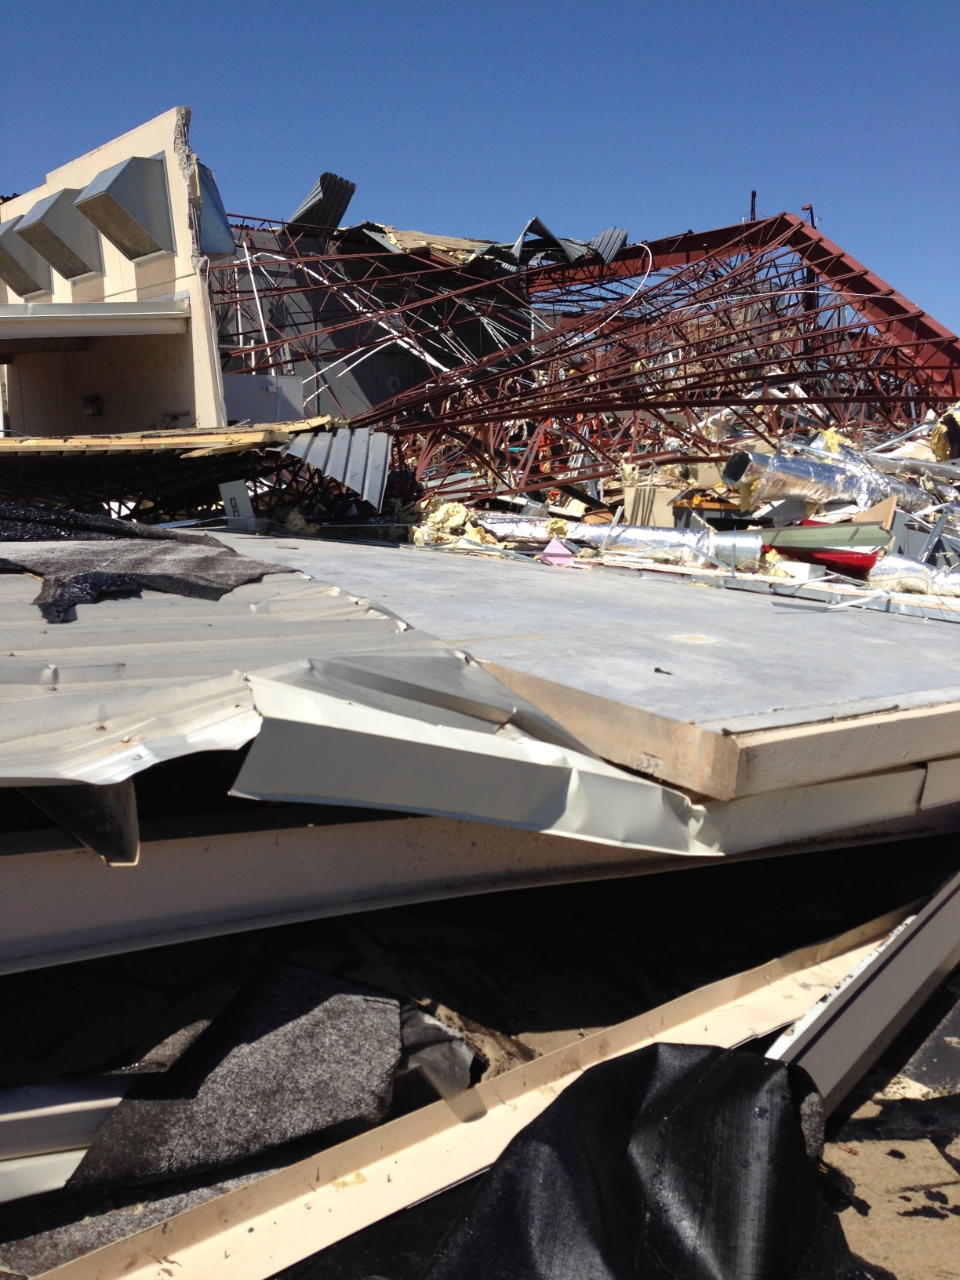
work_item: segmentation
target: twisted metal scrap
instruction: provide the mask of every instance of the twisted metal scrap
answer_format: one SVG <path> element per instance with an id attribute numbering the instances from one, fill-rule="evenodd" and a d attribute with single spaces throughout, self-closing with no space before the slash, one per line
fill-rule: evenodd
<path id="1" fill-rule="evenodd" d="M 860 444 L 875 444 L 960 396 L 960 345 L 955 337 L 799 219 L 782 215 L 757 223 L 626 248 L 608 265 L 598 257 L 510 271 L 482 256 L 464 265 L 433 253 L 299 256 L 289 243 L 272 255 L 258 248 L 256 266 L 231 264 L 233 291 L 215 291 L 228 358 L 249 368 L 309 367 L 333 395 L 334 364 L 349 368 L 390 347 L 408 352 L 425 374 L 419 384 L 355 417 L 353 424 L 389 431 L 395 438 L 394 463 L 445 497 L 479 498 L 587 482 L 616 474 L 623 464 L 718 459 L 754 440 L 771 449 L 800 430 L 837 425 Z"/>

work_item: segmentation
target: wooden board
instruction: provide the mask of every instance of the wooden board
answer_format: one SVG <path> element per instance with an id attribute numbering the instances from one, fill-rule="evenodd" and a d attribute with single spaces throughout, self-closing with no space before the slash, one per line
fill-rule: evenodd
<path id="1" fill-rule="evenodd" d="M 0 459 L 11 456 L 52 454 L 121 453 L 190 450 L 193 456 L 204 456 L 219 452 L 228 452 L 286 443 L 298 432 L 328 430 L 346 424 L 328 414 L 310 419 L 272 424 L 252 424 L 221 431 L 177 430 L 100 434 L 96 433 L 30 437 L 16 436 L 0 437 Z"/>

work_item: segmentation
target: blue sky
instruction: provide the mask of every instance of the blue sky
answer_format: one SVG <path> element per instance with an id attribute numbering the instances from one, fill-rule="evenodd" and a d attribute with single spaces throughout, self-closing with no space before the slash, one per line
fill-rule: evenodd
<path id="1" fill-rule="evenodd" d="M 805 0 L 803 5 L 726 1 L 709 3 L 431 2 L 426 3 L 164 0 L 146 4 L 28 0 L 3 6 L 4 65 L 0 81 L 0 192 L 26 191 L 54 167 L 176 104 L 193 107 L 192 144 L 217 175 L 229 211 L 288 216 L 322 170 L 331 169 L 359 183 L 347 220 L 366 218 L 433 232 L 513 239 L 529 216 L 538 215 L 557 233 L 586 238 L 614 223 L 641 239 L 735 222 L 747 213 L 753 187 L 761 215 L 812 203 L 824 232 L 955 331 L 960 331 L 960 116 L 960 4 L 933 0 L 917 3 Z"/>

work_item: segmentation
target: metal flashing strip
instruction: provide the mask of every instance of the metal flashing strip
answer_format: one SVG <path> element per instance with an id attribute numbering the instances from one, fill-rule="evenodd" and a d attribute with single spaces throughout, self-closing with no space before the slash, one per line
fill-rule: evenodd
<path id="1" fill-rule="evenodd" d="M 769 1054 L 807 1069 L 824 1098 L 827 1113 L 834 1109 L 857 1081 L 872 1066 L 928 998 L 960 961 L 960 873 L 951 878 L 926 906 L 873 955 L 852 980 L 832 999 L 823 1001 L 815 1016 L 773 1045 Z"/>
<path id="2" fill-rule="evenodd" d="M 25 303 L 0 305 L 0 336 L 4 341 L 48 337 L 78 337 L 180 334 L 187 332 L 190 315 L 190 303 L 184 299 L 110 303 L 106 302 L 74 303 Z"/>
<path id="3" fill-rule="evenodd" d="M 255 706 L 265 722 L 236 779 L 233 794 L 249 799 L 359 805 L 462 818 L 664 853 L 704 856 L 720 852 L 703 809 L 681 793 L 631 775 L 581 751 L 521 733 L 484 732 L 467 717 L 439 725 L 434 707 L 418 715 L 416 701 L 395 698 L 393 710 L 371 705 L 358 684 L 330 692 L 330 677 L 313 682 L 294 673 L 268 678 L 253 672 L 248 678 Z"/>
<path id="4" fill-rule="evenodd" d="M 708 985 L 475 1086 L 452 1101 L 431 1104 L 149 1228 L 42 1273 L 44 1280 L 165 1280 L 172 1269 L 181 1280 L 262 1280 L 381 1219 L 489 1167 L 513 1137 L 591 1066 L 658 1041 L 733 1047 L 789 1023 L 845 978 L 905 914 L 896 911 L 830 941 Z"/>
<path id="5" fill-rule="evenodd" d="M 40 1194 L 62 1188 L 75 1171 L 86 1153 L 86 1146 L 75 1150 L 52 1152 L 0 1161 L 0 1203 Z"/>
<path id="6" fill-rule="evenodd" d="M 836 722 L 880 713 L 930 708 L 951 703 L 960 703 L 960 685 L 901 694 L 893 698 L 881 698 L 814 704 L 804 708 L 785 710 L 774 708 L 768 712 L 739 717 L 726 717 L 720 720 L 701 722 L 701 728 L 728 734 L 737 734 Z"/>
<path id="7" fill-rule="evenodd" d="M 805 582 L 788 582 L 760 574 L 734 574 L 722 569 L 685 568 L 677 565 L 663 566 L 632 561 L 621 555 L 607 555 L 598 561 L 582 562 L 574 561 L 572 567 L 591 570 L 594 566 L 632 571 L 641 577 L 652 576 L 662 580 L 670 578 L 718 588 L 793 600 L 822 603 L 829 608 L 860 608 L 883 612 L 895 616 L 912 617 L 953 623 L 960 622 L 960 600 L 903 593 L 873 592 L 867 588 L 859 589 L 846 582 L 831 585 L 821 578 Z"/>

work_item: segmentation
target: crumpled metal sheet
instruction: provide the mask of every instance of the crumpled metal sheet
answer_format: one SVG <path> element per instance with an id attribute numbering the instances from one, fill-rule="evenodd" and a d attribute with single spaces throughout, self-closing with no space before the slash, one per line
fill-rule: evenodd
<path id="1" fill-rule="evenodd" d="M 71 781 L 101 784 L 118 782 L 161 761 L 200 751 L 238 749 L 258 733 L 261 721 L 240 672 L 295 659 L 312 650 L 330 655 L 391 645 L 406 625 L 365 601 L 297 574 L 281 573 L 238 588 L 214 602 L 145 592 L 141 599 L 118 599 L 78 607 L 78 619 L 67 628 L 48 627 L 31 602 L 37 583 L 32 577 L 0 575 L 0 787 Z"/>
<path id="2" fill-rule="evenodd" d="M 681 792 L 593 758 L 574 747 L 541 739 L 509 723 L 500 727 L 461 715 L 441 717 L 409 680 L 405 699 L 394 693 L 390 709 L 359 680 L 349 680 L 345 670 L 334 687 L 322 665 L 303 663 L 249 674 L 255 707 L 265 721 L 234 783 L 233 794 L 262 801 L 344 805 L 404 811 L 505 826 L 623 848 L 690 857 L 719 856 L 778 845 L 915 814 L 925 779 L 923 767 L 908 766 L 882 774 L 698 804 Z M 471 877 L 471 852 L 465 849 L 460 870 L 464 883 Z"/>
<path id="3" fill-rule="evenodd" d="M 515 518 L 478 514 L 477 522 L 501 541 L 512 540 L 547 544 L 554 536 L 612 554 L 627 553 L 642 556 L 657 563 L 674 564 L 694 567 L 719 564 L 729 566 L 734 559 L 737 570 L 756 571 L 759 567 L 763 546 L 761 533 L 748 531 L 722 532 L 710 529 L 696 530 L 624 525 L 596 525 L 537 517 Z"/>
<path id="4" fill-rule="evenodd" d="M 706 809 L 679 792 L 631 774 L 572 748 L 535 738 L 514 728 L 493 732 L 480 723 L 442 723 L 413 696 L 404 707 L 389 711 L 364 698 L 363 686 L 357 683 L 354 697 L 330 693 L 323 673 L 297 663 L 292 669 L 252 673 L 248 678 L 256 708 L 265 721 L 236 779 L 233 795 L 267 801 L 343 804 L 455 817 L 638 849 L 701 857 L 719 853 L 719 843 Z"/>

